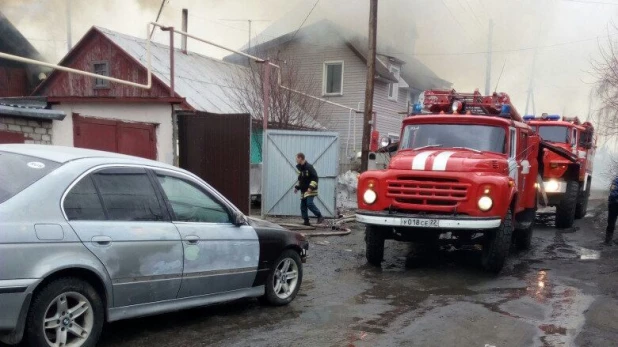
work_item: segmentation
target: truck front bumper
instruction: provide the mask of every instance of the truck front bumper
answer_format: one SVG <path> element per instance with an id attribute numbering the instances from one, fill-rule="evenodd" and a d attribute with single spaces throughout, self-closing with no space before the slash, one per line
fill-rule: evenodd
<path id="1" fill-rule="evenodd" d="M 452 230 L 484 230 L 498 228 L 503 220 L 497 217 L 481 217 L 459 216 L 429 215 L 401 214 L 377 211 L 357 211 L 356 216 L 357 222 L 372 225 L 408 228 L 441 229 Z"/>

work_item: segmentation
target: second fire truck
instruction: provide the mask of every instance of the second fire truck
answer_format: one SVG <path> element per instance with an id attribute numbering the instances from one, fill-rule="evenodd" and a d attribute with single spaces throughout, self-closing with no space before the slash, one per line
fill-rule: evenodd
<path id="1" fill-rule="evenodd" d="M 596 145 L 596 140 L 592 124 L 588 122 L 581 123 L 577 117 L 570 118 L 544 114 L 539 118 L 529 116 L 523 117 L 527 122 L 542 139 L 542 140 L 562 149 L 562 156 L 547 149 L 543 150 L 543 165 L 538 169 L 543 179 L 543 187 L 547 195 L 548 205 L 556 207 L 556 228 L 568 228 L 572 226 L 575 219 L 579 219 L 585 216 L 587 208 L 593 171 L 593 163 Z"/>
<path id="2" fill-rule="evenodd" d="M 386 170 L 368 171 L 359 176 L 357 221 L 366 224 L 366 256 L 370 264 L 379 265 L 383 259 L 385 239 L 420 243 L 428 247 L 435 247 L 443 238 L 456 245 L 480 244 L 482 248 L 482 264 L 489 271 L 498 272 L 503 266 L 513 239 L 522 250 L 530 246 L 537 205 L 537 190 L 540 138 L 515 110 L 507 94 L 501 93 L 483 97 L 477 90 L 473 93 L 434 90 L 424 92 L 421 104 L 415 107 L 414 114 L 404 119 L 398 152 L 391 160 Z"/>

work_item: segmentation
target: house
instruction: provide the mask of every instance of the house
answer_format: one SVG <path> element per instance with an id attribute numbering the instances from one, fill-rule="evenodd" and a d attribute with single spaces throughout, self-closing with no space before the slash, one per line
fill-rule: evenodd
<path id="1" fill-rule="evenodd" d="M 151 47 L 151 60 L 153 77 L 152 88 L 143 89 L 56 70 L 35 90 L 34 95 L 45 96 L 55 110 L 61 110 L 72 116 L 60 121 L 54 121 L 53 130 L 55 134 L 52 144 L 104 150 L 145 157 L 173 164 L 177 162 L 178 154 L 175 114 L 181 111 L 185 114 L 191 111 L 215 114 L 231 114 L 244 113 L 235 97 L 243 95 L 245 86 L 236 83 L 248 72 L 247 68 L 177 48 L 174 49 L 174 69 L 170 69 L 170 46 L 152 42 Z M 147 40 L 123 34 L 99 27 L 93 27 L 61 61 L 61 65 L 140 83 L 146 83 L 147 73 Z M 258 124 L 257 116 L 262 114 L 260 109 L 252 114 Z M 173 87 L 169 78 L 173 70 Z"/>
<path id="2" fill-rule="evenodd" d="M 367 70 L 367 39 L 361 35 L 356 35 L 328 20 L 323 20 L 299 30 L 275 37 L 257 38 L 258 44 L 244 51 L 262 57 L 267 57 L 281 65 L 282 69 L 291 68 L 297 69 L 299 75 L 307 83 L 313 86 L 311 94 L 340 105 L 324 104 L 318 120 L 326 129 L 340 133 L 340 163 L 344 171 L 349 162 L 346 158 L 354 157 L 361 148 L 362 134 L 362 126 Z M 422 91 L 431 88 L 449 88 L 450 83 L 441 79 L 428 68 L 412 56 L 407 56 L 405 60 L 388 53 L 396 50 L 378 46 L 373 107 L 375 113 L 373 126 L 382 136 L 397 140 L 399 136 L 401 120 L 409 111 L 411 105 Z M 238 64 L 246 64 L 247 60 L 239 55 L 231 55 L 223 59 Z"/>
<path id="3" fill-rule="evenodd" d="M 51 144 L 52 135 L 52 120 L 62 120 L 65 116 L 64 112 L 49 110 L 49 106 L 44 98 L 26 101 L 21 98 L 30 95 L 40 78 L 45 77 L 46 69 L 31 65 L 4 59 L 0 59 L 0 144 L 7 143 L 32 143 Z M 0 52 L 16 55 L 33 59 L 42 60 L 41 55 L 0 11 Z"/>

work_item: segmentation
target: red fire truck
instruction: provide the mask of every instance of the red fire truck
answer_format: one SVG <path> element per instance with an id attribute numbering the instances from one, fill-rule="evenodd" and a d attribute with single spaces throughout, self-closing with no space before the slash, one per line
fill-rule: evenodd
<path id="1" fill-rule="evenodd" d="M 531 242 L 533 225 L 537 208 L 537 191 L 535 187 L 538 180 L 540 138 L 518 113 L 511 103 L 509 96 L 503 92 L 484 97 L 477 90 L 473 93 L 459 93 L 452 91 L 431 90 L 424 92 L 413 114 L 403 120 L 398 152 L 391 160 L 386 170 L 364 172 L 359 178 L 357 221 L 366 224 L 366 256 L 369 263 L 379 266 L 383 259 L 385 239 L 419 243 L 429 247 L 436 246 L 444 239 L 455 245 L 478 244 L 482 246 L 482 264 L 488 271 L 499 272 L 503 266 L 513 239 L 519 248 L 528 248 Z"/>
<path id="2" fill-rule="evenodd" d="M 543 165 L 538 169 L 543 179 L 543 186 L 548 198 L 548 206 L 556 206 L 556 228 L 568 228 L 572 226 L 575 220 L 585 217 L 589 197 L 593 170 L 593 163 L 596 146 L 596 140 L 592 124 L 588 122 L 581 123 L 577 117 L 569 118 L 565 117 L 561 119 L 560 115 L 551 115 L 543 114 L 539 119 L 532 116 L 525 116 L 524 119 L 543 140 L 563 149 L 563 156 L 546 149 L 543 152 Z"/>

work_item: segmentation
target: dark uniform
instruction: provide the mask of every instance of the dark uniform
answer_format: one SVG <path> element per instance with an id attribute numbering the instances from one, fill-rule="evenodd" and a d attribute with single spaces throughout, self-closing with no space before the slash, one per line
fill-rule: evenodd
<path id="1" fill-rule="evenodd" d="M 606 231 L 606 236 L 605 243 L 610 244 L 613 238 L 615 227 L 616 222 L 618 218 L 618 175 L 613 181 L 610 189 L 610 193 L 608 199 L 608 223 Z"/>
<path id="2" fill-rule="evenodd" d="M 312 165 L 305 161 L 304 165 L 299 163 L 296 167 L 298 171 L 298 182 L 295 188 L 301 192 L 301 214 L 305 225 L 309 225 L 308 209 L 318 218 L 318 223 L 324 222 L 321 212 L 314 203 L 314 199 L 318 194 L 318 186 L 319 178 L 315 169 Z"/>

